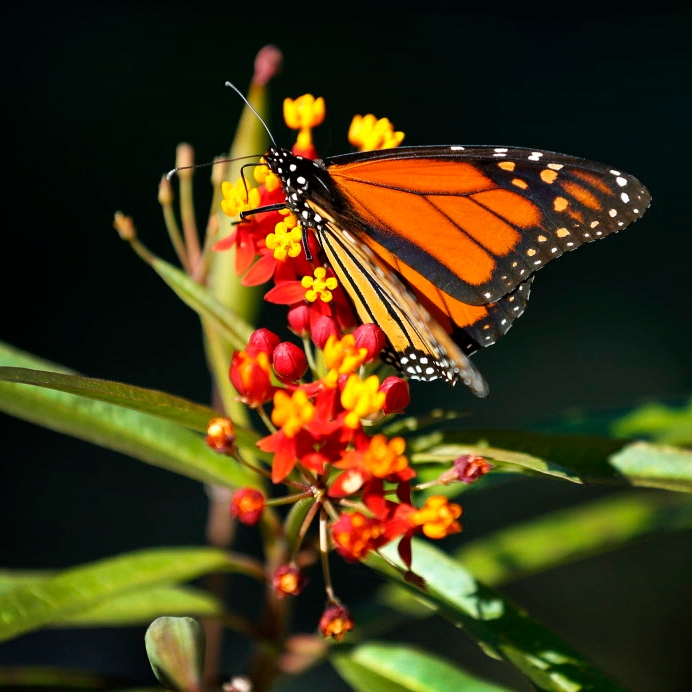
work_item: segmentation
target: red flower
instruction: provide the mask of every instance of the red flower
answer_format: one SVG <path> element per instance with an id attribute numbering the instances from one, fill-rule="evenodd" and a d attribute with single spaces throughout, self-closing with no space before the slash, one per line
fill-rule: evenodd
<path id="1" fill-rule="evenodd" d="M 355 624 L 347 608 L 340 604 L 332 603 L 324 611 L 319 623 L 319 630 L 322 635 L 326 637 L 331 637 L 338 641 L 342 640 L 346 633 L 354 628 Z"/>
<path id="2" fill-rule="evenodd" d="M 255 525 L 259 520 L 265 504 L 265 499 L 263 494 L 258 490 L 251 488 L 240 488 L 232 495 L 230 510 L 232 515 L 237 517 L 240 522 L 249 525 Z"/>
<path id="3" fill-rule="evenodd" d="M 277 596 L 281 598 L 287 595 L 298 595 L 305 587 L 308 581 L 307 577 L 300 571 L 298 567 L 292 564 L 285 564 L 278 567 L 272 576 L 272 585 Z"/>
<path id="4" fill-rule="evenodd" d="M 384 535 L 384 525 L 379 519 L 366 516 L 358 511 L 351 514 L 342 514 L 339 518 L 330 528 L 336 551 L 345 559 L 349 561 L 357 561 L 363 559 L 370 551 L 375 550 L 387 542 Z"/>
<path id="5" fill-rule="evenodd" d="M 235 435 L 233 423 L 230 418 L 222 417 L 210 419 L 205 440 L 208 446 L 217 452 L 224 454 L 231 452 L 235 449 Z"/>
<path id="6" fill-rule="evenodd" d="M 234 352 L 229 373 L 231 382 L 240 395 L 240 399 L 250 407 L 257 407 L 272 399 L 274 389 L 272 385 L 268 354 L 263 351 L 258 351 L 252 354 L 246 350 Z"/>

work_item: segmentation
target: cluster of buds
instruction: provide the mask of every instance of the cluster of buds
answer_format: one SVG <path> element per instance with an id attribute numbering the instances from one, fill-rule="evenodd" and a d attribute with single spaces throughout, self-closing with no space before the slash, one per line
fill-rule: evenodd
<path id="1" fill-rule="evenodd" d="M 408 382 L 394 375 L 382 379 L 374 372 L 387 339 L 376 324 L 358 325 L 349 301 L 326 262 L 313 231 L 301 227 L 292 215 L 282 210 L 248 215 L 229 236 L 215 243 L 215 251 L 235 248 L 235 269 L 245 286 L 274 282 L 265 295 L 267 302 L 288 305 L 288 328 L 302 340 L 302 348 L 264 328 L 253 332 L 244 349 L 233 353 L 229 376 L 240 400 L 259 414 L 269 432 L 257 444 L 271 459 L 270 469 L 262 470 L 272 483 L 288 486 L 290 494 L 273 499 L 250 487 L 236 490 L 230 511 L 243 523 L 256 524 L 267 506 L 308 499 L 314 501 L 287 559 L 270 577 L 277 596 L 297 595 L 306 583 L 296 559 L 309 525 L 317 516 L 322 524 L 320 549 L 325 553 L 332 548 L 347 561 L 358 561 L 390 542 L 398 540 L 398 552 L 407 572 L 412 565 L 411 540 L 417 532 L 435 540 L 460 531 L 461 507 L 441 495 L 429 495 L 421 507 L 412 501 L 416 473 L 408 461 L 405 439 L 375 432 L 386 416 L 404 411 L 410 401 Z M 244 180 L 223 184 L 222 210 L 233 218 L 257 208 L 285 202 L 279 181 L 265 166 L 257 166 L 255 176 L 260 186 L 249 190 Z M 324 100 L 307 95 L 284 103 L 285 122 L 299 133 L 293 153 L 315 159 L 317 155 L 310 132 L 325 116 Z M 357 116 L 348 135 L 352 145 L 364 149 L 398 146 L 404 134 L 394 131 L 389 120 Z M 354 626 L 349 613 L 332 591 L 327 573 L 327 607 L 318 627 L 323 634 L 339 639 Z M 206 439 L 211 448 L 239 459 L 229 419 L 213 419 Z M 442 486 L 456 480 L 471 482 L 491 468 L 481 457 L 460 461 L 437 482 Z"/>

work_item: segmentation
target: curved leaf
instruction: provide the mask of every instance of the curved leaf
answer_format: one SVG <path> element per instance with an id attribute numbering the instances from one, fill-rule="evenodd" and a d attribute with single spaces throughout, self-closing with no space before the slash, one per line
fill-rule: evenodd
<path id="1" fill-rule="evenodd" d="M 652 403 L 638 408 L 616 421 L 612 426 L 613 434 L 620 437 L 646 436 L 664 444 L 692 446 L 692 398 L 686 406 L 676 407 L 668 406 L 662 403 Z"/>
<path id="2" fill-rule="evenodd" d="M 460 563 L 485 584 L 496 585 L 599 553 L 614 549 L 656 532 L 692 529 L 692 501 L 685 495 L 629 493 L 623 496 L 603 498 L 571 508 L 543 515 L 536 519 L 503 529 L 465 545 L 454 554 Z"/>
<path id="3" fill-rule="evenodd" d="M 178 424 L 163 420 L 150 414 L 131 410 L 103 401 L 96 401 L 73 394 L 29 385 L 0 382 L 0 410 L 51 429 L 68 434 L 200 481 L 229 487 L 248 486 L 258 487 L 261 481 L 258 475 L 249 471 L 230 458 L 216 453 L 209 449 L 199 435 Z M 0 343 L 0 362 L 39 369 L 47 366 L 57 370 L 61 368 Z"/>
<path id="4" fill-rule="evenodd" d="M 425 582 L 420 588 L 407 579 L 381 556 L 372 554 L 366 562 L 376 570 L 398 581 L 401 585 L 457 626 L 467 631 L 488 655 L 502 659 L 516 667 L 537 689 L 549 692 L 599 691 L 622 690 L 621 686 L 610 680 L 552 633 L 494 591 L 478 582 L 462 567 L 446 555 L 424 541 L 414 541 L 412 571 Z M 400 565 L 394 545 L 390 544 L 381 551 L 387 560 Z"/>
<path id="5" fill-rule="evenodd" d="M 151 586 L 188 580 L 213 571 L 231 571 L 246 574 L 264 580 L 262 568 L 246 557 L 235 556 L 217 549 L 199 547 L 144 550 L 109 558 L 68 569 L 38 582 L 34 580 L 3 592 L 0 604 L 0 642 L 22 633 L 55 623 L 103 604 L 116 597 Z"/>
<path id="6" fill-rule="evenodd" d="M 465 692 L 505 692 L 507 688 L 480 680 L 457 669 L 445 660 L 408 646 L 382 643 L 367 643 L 344 653 L 342 649 L 336 649 L 329 659 L 343 678 L 356 690 L 364 692 L 396 692 L 400 690 L 409 690 L 417 692 L 448 692 L 461 689 Z"/>
<path id="7" fill-rule="evenodd" d="M 449 464 L 461 454 L 478 454 L 486 457 L 500 470 L 535 475 L 545 475 L 582 483 L 645 487 L 692 492 L 692 451 L 647 443 L 596 437 L 557 435 L 531 432 L 491 430 L 477 431 L 447 431 L 411 438 L 410 447 L 413 451 L 411 458 L 414 463 L 435 462 Z"/>
<path id="8" fill-rule="evenodd" d="M 206 432 L 208 421 L 219 414 L 212 408 L 163 392 L 110 381 L 68 374 L 29 369 L 25 368 L 0 366 L 0 381 L 28 384 L 79 395 L 90 399 L 114 404 L 133 410 L 150 414 L 185 426 L 199 432 Z"/>

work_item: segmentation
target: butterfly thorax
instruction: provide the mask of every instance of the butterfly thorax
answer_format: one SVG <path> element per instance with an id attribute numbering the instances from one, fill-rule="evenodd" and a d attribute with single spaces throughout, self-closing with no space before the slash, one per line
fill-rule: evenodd
<path id="1" fill-rule="evenodd" d="M 321 160 L 313 160 L 297 155 L 285 149 L 272 147 L 263 158 L 271 171 L 279 178 L 286 200 L 286 206 L 296 217 L 301 225 L 306 228 L 312 228 L 321 233 L 326 218 L 315 210 L 315 206 L 328 209 L 331 205 L 331 192 L 329 182 L 329 176 L 324 165 Z M 308 199 L 313 201 L 312 205 L 308 203 Z"/>

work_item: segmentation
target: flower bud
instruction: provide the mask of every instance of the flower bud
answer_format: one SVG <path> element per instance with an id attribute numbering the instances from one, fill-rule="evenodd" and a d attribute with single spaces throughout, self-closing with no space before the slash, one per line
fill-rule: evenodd
<path id="1" fill-rule="evenodd" d="M 341 604 L 331 603 L 324 611 L 319 623 L 319 630 L 322 635 L 326 637 L 331 637 L 338 641 L 342 640 L 346 633 L 354 628 L 354 622 L 347 608 Z"/>
<path id="2" fill-rule="evenodd" d="M 207 430 L 207 435 L 205 439 L 208 446 L 218 453 L 225 454 L 232 452 L 235 448 L 235 440 L 234 427 L 230 418 L 222 417 L 210 419 Z"/>
<path id="3" fill-rule="evenodd" d="M 371 323 L 367 323 L 359 326 L 353 333 L 355 340 L 356 348 L 367 348 L 366 364 L 378 358 L 386 342 L 385 334 L 380 327 Z"/>
<path id="4" fill-rule="evenodd" d="M 287 381 L 291 382 L 295 382 L 301 379 L 307 370 L 307 361 L 306 356 L 303 350 L 291 342 L 280 342 L 273 351 L 273 367 L 278 376 Z"/>
<path id="5" fill-rule="evenodd" d="M 247 350 L 252 353 L 263 352 L 271 357 L 272 353 L 280 342 L 280 337 L 266 328 L 260 328 L 252 333 L 249 338 Z"/>
<path id="6" fill-rule="evenodd" d="M 229 374 L 231 382 L 240 395 L 241 400 L 251 407 L 257 407 L 271 400 L 273 393 L 269 363 L 269 355 L 264 351 L 256 351 L 252 353 L 245 351 L 233 353 Z"/>
<path id="7" fill-rule="evenodd" d="M 148 658 L 156 677 L 167 689 L 184 690 L 202 689 L 205 646 L 205 636 L 201 625 L 194 619 L 187 617 L 160 617 L 151 623 L 145 634 L 145 645 Z"/>
<path id="8" fill-rule="evenodd" d="M 329 337 L 333 336 L 338 339 L 339 335 L 339 330 L 336 321 L 329 316 L 323 315 L 314 324 L 311 331 L 312 340 L 319 349 L 323 349 Z"/>
<path id="9" fill-rule="evenodd" d="M 386 396 L 382 409 L 385 414 L 390 414 L 402 412 L 410 403 L 410 393 L 408 381 L 395 376 L 390 376 L 385 379 L 379 388 L 378 392 L 384 392 Z"/>
<path id="10" fill-rule="evenodd" d="M 297 303 L 291 306 L 288 311 L 288 323 L 290 328 L 297 336 L 302 337 L 307 336 L 310 332 L 310 310 L 307 304 L 304 302 Z"/>
<path id="11" fill-rule="evenodd" d="M 467 484 L 473 483 L 492 469 L 493 465 L 488 462 L 483 456 L 471 455 L 461 455 L 454 461 L 453 470 L 456 475 L 456 479 Z"/>
<path id="12" fill-rule="evenodd" d="M 296 565 L 288 564 L 284 564 L 277 568 L 272 577 L 272 584 L 278 598 L 282 598 L 287 595 L 298 595 L 304 588 L 309 580 L 307 578 Z"/>
<path id="13" fill-rule="evenodd" d="M 240 488 L 234 492 L 231 501 L 230 509 L 231 515 L 237 517 L 240 522 L 249 525 L 255 525 L 259 520 L 265 504 L 265 499 L 263 494 L 258 490 L 251 488 Z"/>

